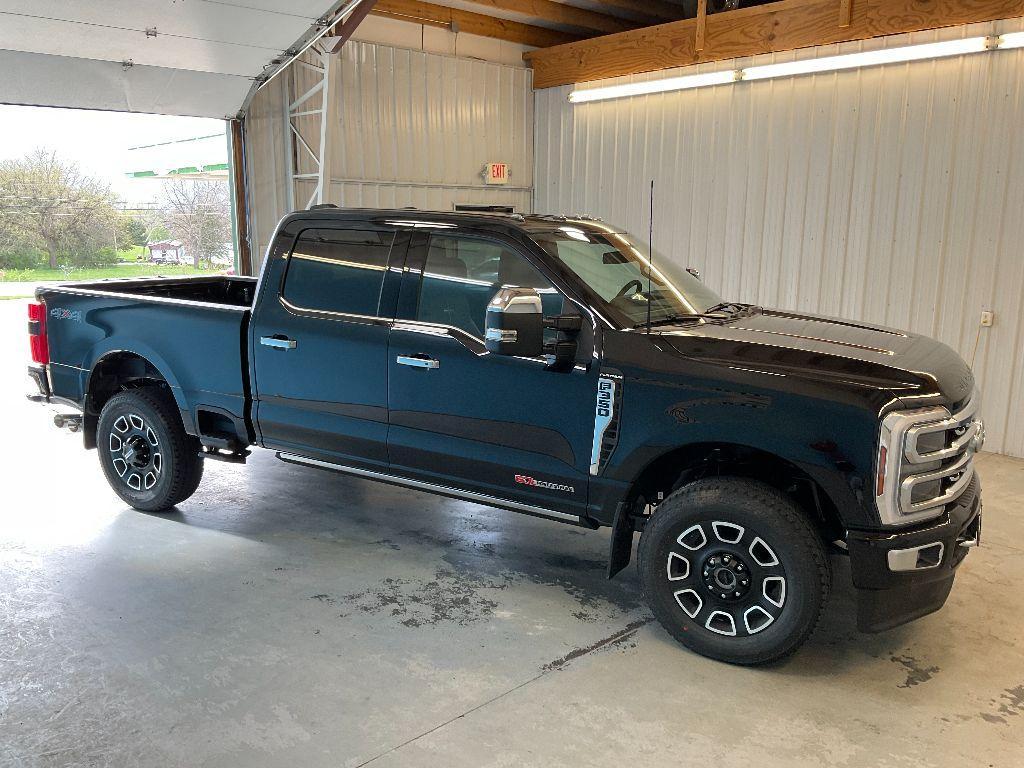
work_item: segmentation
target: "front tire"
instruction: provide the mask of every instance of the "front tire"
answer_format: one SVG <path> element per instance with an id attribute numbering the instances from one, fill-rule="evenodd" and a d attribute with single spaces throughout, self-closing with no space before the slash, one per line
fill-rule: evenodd
<path id="1" fill-rule="evenodd" d="M 156 387 L 145 387 L 116 394 L 103 407 L 97 424 L 97 445 L 101 465 L 109 485 L 124 501 L 137 510 L 151 512 L 166 511 L 193 495 L 202 477 L 203 460 L 199 455 L 201 447 L 196 437 L 186 434 L 174 400 L 166 391 Z"/>
<path id="2" fill-rule="evenodd" d="M 638 568 L 644 596 L 659 622 L 682 644 L 701 655 L 741 666 L 775 662 L 794 652 L 812 633 L 826 604 L 831 586 L 831 572 L 822 539 L 798 506 L 781 491 L 759 482 L 735 476 L 700 479 L 672 493 L 659 505 L 643 531 L 639 547 Z"/>

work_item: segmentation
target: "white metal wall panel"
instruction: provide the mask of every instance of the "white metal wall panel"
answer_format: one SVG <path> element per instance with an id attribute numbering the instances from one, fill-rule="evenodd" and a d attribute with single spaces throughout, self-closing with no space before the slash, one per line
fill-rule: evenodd
<path id="1" fill-rule="evenodd" d="M 595 214 L 645 236 L 648 230 L 648 184 L 655 178 L 654 245 L 669 257 L 700 270 L 709 284 L 727 298 L 882 323 L 938 337 L 971 362 L 982 386 L 989 450 L 1024 457 L 1024 305 L 1024 49 L 575 105 L 567 102 L 568 86 L 536 92 L 536 211 Z M 756 63 L 1024 29 L 1021 19 L 756 58 Z M 704 71 L 748 66 L 750 59 L 688 69 Z M 981 309 L 995 310 L 995 326 L 979 329 Z M 607 82 L 648 79 L 650 75 Z"/>
<path id="2" fill-rule="evenodd" d="M 331 62 L 331 93 L 340 100 L 339 121 L 330 131 L 336 150 L 328 201 L 346 207 L 412 207 L 449 211 L 457 203 L 511 205 L 523 212 L 531 210 L 533 175 L 533 111 L 532 72 L 525 68 L 350 40 Z M 287 212 L 287 104 L 309 90 L 321 78 L 316 71 L 297 64 L 256 95 L 246 120 L 251 214 L 255 223 L 254 266 L 259 266 L 275 222 Z M 303 206 L 315 190 L 316 161 L 301 146 L 295 157 L 295 173 L 311 176 L 294 181 L 294 205 Z M 315 151 L 319 149 L 320 115 L 295 116 L 292 122 Z M 506 186 L 484 186 L 482 170 L 486 162 L 508 162 L 511 182 Z M 301 110 L 319 110 L 321 98 L 317 94 L 302 105 Z M 318 59 L 310 53 L 307 61 L 315 63 Z"/>
<path id="3" fill-rule="evenodd" d="M 533 115 L 532 72 L 523 68 L 367 43 L 348 43 L 333 62 L 332 77 L 339 77 L 342 106 L 340 125 L 334 130 L 341 144 L 332 173 L 331 201 L 344 206 L 393 205 L 449 210 L 455 202 L 514 205 L 519 210 L 529 210 L 532 200 L 533 166 Z M 486 162 L 508 162 L 511 182 L 507 188 L 483 186 L 481 171 Z"/>
<path id="4" fill-rule="evenodd" d="M 277 222 L 288 212 L 285 132 L 287 128 L 282 104 L 285 97 L 285 77 L 281 76 L 269 83 L 254 99 L 245 118 L 245 133 L 247 192 L 251 254 L 254 268 L 258 269 L 264 257 Z"/>

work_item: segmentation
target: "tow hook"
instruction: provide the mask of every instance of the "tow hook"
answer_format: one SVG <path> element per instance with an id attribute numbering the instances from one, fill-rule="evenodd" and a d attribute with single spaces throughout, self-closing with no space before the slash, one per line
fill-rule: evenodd
<path id="1" fill-rule="evenodd" d="M 61 428 L 66 427 L 71 433 L 77 433 L 80 429 L 82 425 L 82 416 L 79 414 L 55 414 L 53 420 L 56 427 Z"/>

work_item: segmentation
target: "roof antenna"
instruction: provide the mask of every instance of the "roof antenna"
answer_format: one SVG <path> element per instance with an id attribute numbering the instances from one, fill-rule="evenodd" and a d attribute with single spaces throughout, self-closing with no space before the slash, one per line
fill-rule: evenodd
<path id="1" fill-rule="evenodd" d="M 652 280 L 653 264 L 653 223 L 654 201 L 654 179 L 652 178 L 650 184 L 649 232 L 648 244 L 649 244 L 648 268 L 647 315 L 646 319 L 647 323 L 647 334 L 650 335 L 651 325 Z"/>

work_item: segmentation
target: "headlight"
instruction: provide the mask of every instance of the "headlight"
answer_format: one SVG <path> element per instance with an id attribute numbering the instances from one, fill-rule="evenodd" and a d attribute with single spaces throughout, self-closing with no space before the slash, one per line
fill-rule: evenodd
<path id="1" fill-rule="evenodd" d="M 883 525 L 905 525 L 938 517 L 946 506 L 960 496 L 974 478 L 973 457 L 984 441 L 984 425 L 976 416 L 980 399 L 976 392 L 965 406 L 954 414 L 942 407 L 893 412 L 885 416 L 881 425 L 875 475 L 876 503 Z"/>

